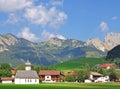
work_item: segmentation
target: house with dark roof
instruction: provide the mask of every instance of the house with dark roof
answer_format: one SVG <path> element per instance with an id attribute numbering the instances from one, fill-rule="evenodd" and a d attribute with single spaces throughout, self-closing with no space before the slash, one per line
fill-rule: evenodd
<path id="1" fill-rule="evenodd" d="M 103 82 L 109 82 L 110 81 L 109 76 L 104 76 L 101 74 L 97 72 L 90 72 L 90 74 L 89 79 L 85 79 L 84 82 L 87 83 L 96 82 L 96 83 L 101 82 L 105 83 Z"/>
<path id="2" fill-rule="evenodd" d="M 15 77 L 15 81 L 14 79 L 15 84 L 39 84 L 39 77 L 36 71 L 32 70 L 31 69 L 31 64 L 28 60 L 25 64 L 25 70 L 17 70 Z"/>
<path id="3" fill-rule="evenodd" d="M 103 75 L 97 72 L 90 72 L 90 79 L 92 80 L 96 80 L 98 78 L 103 76 Z"/>
<path id="4" fill-rule="evenodd" d="M 43 82 L 60 82 L 61 79 L 63 75 L 62 75 L 60 71 L 54 70 L 41 70 L 39 73 L 40 80 Z"/>

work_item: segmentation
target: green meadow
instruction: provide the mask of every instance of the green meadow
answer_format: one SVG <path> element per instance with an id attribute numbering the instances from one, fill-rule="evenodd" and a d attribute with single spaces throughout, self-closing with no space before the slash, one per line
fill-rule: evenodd
<path id="1" fill-rule="evenodd" d="M 34 85 L 22 85 L 8 84 L 0 84 L 0 89 L 120 89 L 120 84 L 118 83 L 92 83 L 88 84 L 82 83 L 58 83 L 46 84 L 40 83 L 42 84 Z"/>
<path id="2" fill-rule="evenodd" d="M 91 67 L 95 66 L 97 64 L 101 64 L 109 62 L 110 61 L 107 61 L 103 58 L 80 58 L 76 59 L 68 61 L 61 63 L 53 65 L 52 67 L 59 70 L 69 70 L 80 69 L 84 69 L 85 68 L 87 64 Z"/>

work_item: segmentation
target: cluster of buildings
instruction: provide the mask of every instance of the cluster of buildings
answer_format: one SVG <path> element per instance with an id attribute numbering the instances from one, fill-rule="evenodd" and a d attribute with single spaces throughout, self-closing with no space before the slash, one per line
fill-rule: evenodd
<path id="1" fill-rule="evenodd" d="M 110 81 L 109 76 L 103 76 L 102 74 L 95 72 L 91 72 L 88 80 L 87 78 L 84 82 L 87 83 L 96 82 L 94 83 L 103 82 L 109 82 Z"/>
<path id="2" fill-rule="evenodd" d="M 12 77 L 5 77 L 1 78 L 3 84 L 4 83 L 8 83 L 23 84 L 39 84 L 40 81 L 45 82 L 60 82 L 61 78 L 65 75 L 62 75 L 60 71 L 54 70 L 41 70 L 39 73 L 39 75 L 35 70 L 31 70 L 31 64 L 28 60 L 25 64 L 25 70 L 20 70 L 12 69 L 11 71 L 12 73 Z"/>
<path id="3" fill-rule="evenodd" d="M 11 71 L 12 75 L 12 77 L 5 77 L 1 78 L 2 83 L 8 83 L 23 84 L 39 84 L 40 80 L 42 82 L 52 82 L 52 83 L 56 82 L 60 82 L 62 78 L 63 79 L 65 78 L 65 74 L 64 76 L 60 71 L 56 70 L 40 70 L 40 71 L 38 74 L 35 70 L 31 70 L 31 64 L 28 60 L 25 64 L 25 70 L 16 70 L 14 67 Z M 85 83 L 98 82 L 109 82 L 109 76 L 103 76 L 102 74 L 95 72 L 90 72 L 89 78 L 85 80 Z M 109 69 L 114 66 L 115 68 L 116 66 L 116 65 L 112 63 L 106 63 L 108 64 L 103 64 L 98 67 L 100 67 L 105 69 Z M 76 75 L 77 73 L 73 71 L 71 72 L 69 72 L 68 75 Z"/>

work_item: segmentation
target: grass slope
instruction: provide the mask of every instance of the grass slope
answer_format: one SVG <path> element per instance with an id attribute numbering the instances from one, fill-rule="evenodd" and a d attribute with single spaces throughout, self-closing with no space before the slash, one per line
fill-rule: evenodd
<path id="1" fill-rule="evenodd" d="M 32 85 L 21 85 L 7 84 L 0 84 L 0 89 L 120 89 L 120 84 L 110 83 L 103 83 L 105 84 L 101 83 L 97 83 L 99 84 L 93 83 L 89 84 L 79 83 L 81 84 L 77 83 L 56 83 L 52 84 L 46 84 Z"/>
<path id="2" fill-rule="evenodd" d="M 56 68 L 54 69 L 63 70 L 67 70 L 76 69 L 83 68 L 84 69 L 87 64 L 92 67 L 96 65 L 97 64 L 101 64 L 107 62 L 109 61 L 107 61 L 102 58 L 77 58 L 79 59 L 72 60 L 58 64 L 53 65 L 52 67 Z"/>

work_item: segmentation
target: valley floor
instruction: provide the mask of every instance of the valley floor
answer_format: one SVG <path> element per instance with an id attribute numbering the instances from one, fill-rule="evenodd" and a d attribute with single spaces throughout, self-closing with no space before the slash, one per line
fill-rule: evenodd
<path id="1" fill-rule="evenodd" d="M 92 83 L 88 84 L 82 83 L 58 83 L 48 84 L 40 83 L 42 84 L 34 85 L 22 85 L 8 84 L 0 84 L 0 89 L 120 89 L 120 83 Z"/>

